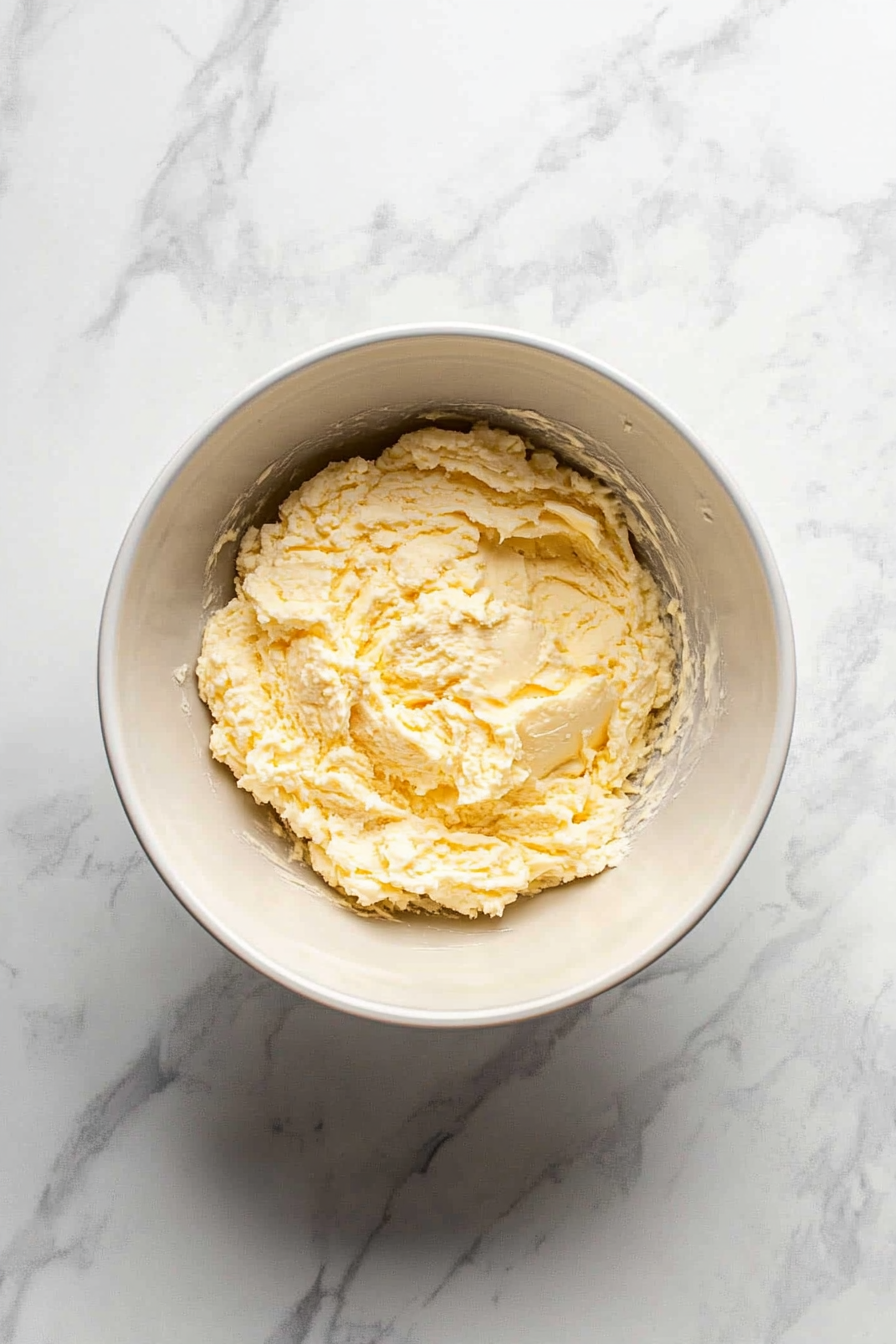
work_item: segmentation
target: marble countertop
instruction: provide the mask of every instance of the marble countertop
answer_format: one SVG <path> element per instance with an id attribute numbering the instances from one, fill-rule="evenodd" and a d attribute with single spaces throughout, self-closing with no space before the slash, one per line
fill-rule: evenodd
<path id="1" fill-rule="evenodd" d="M 7 1344 L 555 1344 L 892 1344 L 896 1314 L 896 778 L 893 741 L 896 652 L 896 15 L 886 0 L 639 0 L 523 7 L 508 0 L 295 1 L 3 0 L 0 4 L 0 276 L 2 343 L 3 644 L 0 959 L 0 1342 Z M 736 475 L 766 526 L 792 599 L 801 681 L 794 749 L 773 815 L 740 876 L 697 931 L 640 978 L 590 1004 L 520 1027 L 439 1035 L 357 1021 L 292 997 L 233 960 L 191 921 L 147 866 L 119 806 L 103 756 L 94 701 L 94 647 L 103 589 L 123 530 L 156 472 L 199 423 L 247 381 L 315 343 L 379 324 L 439 318 L 503 323 L 563 339 L 618 365 L 675 408 Z"/>

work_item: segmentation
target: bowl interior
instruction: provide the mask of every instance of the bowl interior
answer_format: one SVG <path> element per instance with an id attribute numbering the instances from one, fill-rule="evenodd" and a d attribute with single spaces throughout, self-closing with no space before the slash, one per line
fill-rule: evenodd
<path id="1" fill-rule="evenodd" d="M 683 431 L 622 381 L 567 353 L 496 334 L 444 331 L 401 334 L 345 345 L 286 369 L 219 417 L 185 448 L 149 494 L 127 537 L 110 586 L 101 639 L 100 686 L 104 733 L 120 792 L 134 827 L 161 875 L 192 912 L 231 949 L 287 985 L 332 1004 L 393 1021 L 454 1023 L 500 1021 L 560 1006 L 617 983 L 671 945 L 703 914 L 734 873 L 762 824 L 783 767 L 792 716 L 793 676 L 786 608 L 766 546 L 717 473 Z M 197 694 L 193 671 L 207 614 L 231 596 L 236 545 L 245 525 L 272 517 L 287 491 L 335 456 L 374 455 L 406 429 L 435 420 L 461 425 L 480 417 L 513 429 L 616 484 L 630 500 L 644 557 L 685 611 L 686 715 L 676 746 L 663 761 L 642 817 L 634 816 L 631 850 L 617 869 L 517 903 L 499 920 L 365 919 L 342 907 L 312 870 L 293 861 L 270 819 L 208 754 L 209 715 Z"/>

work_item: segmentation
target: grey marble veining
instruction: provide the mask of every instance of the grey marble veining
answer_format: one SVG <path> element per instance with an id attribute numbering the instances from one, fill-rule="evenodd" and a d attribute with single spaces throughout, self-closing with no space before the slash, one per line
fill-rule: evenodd
<path id="1" fill-rule="evenodd" d="M 256 1344 L 542 1344 L 553 1341 L 659 1344 L 892 1344 L 896 1314 L 896 776 L 892 739 L 896 716 L 896 362 L 893 357 L 896 292 L 896 17 L 882 0 L 851 8 L 825 0 L 637 0 L 626 6 L 563 0 L 528 12 L 506 0 L 435 5 L 222 0 L 121 6 L 102 0 L 4 0 L 0 5 L 0 248 L 4 609 L 0 866 L 0 1341 L 23 1344 L 194 1342 Z M 104 586 L 121 535 L 144 490 L 180 442 L 238 386 L 311 343 L 377 324 L 432 318 L 493 321 L 528 327 L 593 351 L 655 390 L 688 420 L 743 484 L 772 539 L 793 604 L 801 695 L 792 757 L 770 821 L 740 876 L 700 927 L 655 967 L 594 1003 L 518 1028 L 438 1034 L 354 1021 L 293 997 L 236 962 L 190 921 L 145 863 L 120 809 L 102 756 L 94 699 L 94 642 Z"/>

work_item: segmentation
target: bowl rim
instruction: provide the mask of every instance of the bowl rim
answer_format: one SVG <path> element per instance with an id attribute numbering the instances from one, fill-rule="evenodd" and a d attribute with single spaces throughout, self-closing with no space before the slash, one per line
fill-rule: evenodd
<path id="1" fill-rule="evenodd" d="M 150 486 L 124 535 L 109 579 L 100 620 L 97 660 L 97 684 L 101 730 L 107 759 L 121 802 L 136 836 L 158 875 L 183 906 L 221 945 L 265 976 L 314 1001 L 362 1017 L 396 1025 L 459 1028 L 508 1024 L 547 1014 L 592 998 L 627 981 L 668 952 L 702 920 L 736 876 L 760 834 L 780 786 L 791 740 L 796 706 L 796 657 L 791 617 L 782 578 L 761 524 L 730 474 L 678 416 L 641 385 L 602 360 L 572 346 L 520 330 L 487 324 L 448 322 L 421 322 L 376 328 L 322 344 L 273 368 L 226 402 L 175 453 Z M 593 979 L 579 982 L 555 993 L 494 1008 L 428 1010 L 388 1004 L 334 990 L 295 973 L 245 942 L 209 909 L 171 867 L 127 765 L 117 672 L 117 645 L 123 602 L 134 560 L 148 522 L 176 477 L 211 435 L 255 397 L 299 371 L 334 356 L 362 347 L 401 339 L 434 336 L 466 336 L 522 345 L 570 360 L 618 384 L 663 418 L 687 441 L 727 493 L 743 521 L 760 562 L 772 602 L 776 644 L 778 692 L 773 729 L 765 769 L 753 802 L 715 877 L 688 910 L 666 933 L 634 958 Z"/>

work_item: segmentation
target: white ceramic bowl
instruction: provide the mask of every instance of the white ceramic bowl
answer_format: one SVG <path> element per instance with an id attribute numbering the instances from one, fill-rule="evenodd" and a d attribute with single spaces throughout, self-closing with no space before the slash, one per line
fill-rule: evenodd
<path id="1" fill-rule="evenodd" d="M 623 377 L 583 354 L 520 333 L 476 327 L 429 326 L 375 332 L 329 346 L 286 364 L 241 394 L 187 443 L 155 483 L 130 526 L 111 577 L 100 635 L 99 685 L 102 725 L 109 761 L 130 822 L 160 875 L 189 911 L 224 945 L 274 980 L 326 1004 L 382 1020 L 432 1027 L 501 1023 L 551 1011 L 615 986 L 659 957 L 696 924 L 730 882 L 752 846 L 774 799 L 789 745 L 795 701 L 794 652 L 785 594 L 766 540 L 738 490 L 677 419 Z M 529 440 L 558 448 L 581 467 L 593 464 L 626 490 L 642 520 L 641 541 L 647 558 L 684 607 L 691 646 L 690 719 L 654 786 L 659 807 L 634 827 L 630 851 L 617 869 L 516 903 L 501 920 L 447 921 L 417 917 L 391 922 L 361 918 L 338 903 L 315 872 L 291 861 L 264 814 L 208 752 L 209 713 L 198 698 L 193 671 L 207 612 L 230 598 L 237 536 L 249 522 L 270 518 L 290 487 L 334 457 L 377 452 L 407 429 L 438 413 L 518 427 Z"/>

